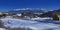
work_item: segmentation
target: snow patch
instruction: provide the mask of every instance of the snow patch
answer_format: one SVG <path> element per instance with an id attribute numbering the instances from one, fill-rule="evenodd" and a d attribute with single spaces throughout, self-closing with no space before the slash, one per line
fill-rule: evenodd
<path id="1" fill-rule="evenodd" d="M 45 19 L 50 20 L 51 20 L 53 19 L 48 17 L 42 18 L 39 17 L 35 18 L 31 18 L 31 20 L 47 20 Z"/>
<path id="2" fill-rule="evenodd" d="M 0 28 L 0 30 L 6 30 L 8 29 Z"/>

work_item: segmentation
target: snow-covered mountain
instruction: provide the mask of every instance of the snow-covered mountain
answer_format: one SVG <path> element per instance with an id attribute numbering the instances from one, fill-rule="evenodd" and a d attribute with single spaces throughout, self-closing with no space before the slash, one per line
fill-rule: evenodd
<path id="1" fill-rule="evenodd" d="M 45 9 L 35 8 L 16 8 L 18 9 L 14 9 L 10 11 L 8 12 L 10 13 L 44 13 L 49 11 Z"/>

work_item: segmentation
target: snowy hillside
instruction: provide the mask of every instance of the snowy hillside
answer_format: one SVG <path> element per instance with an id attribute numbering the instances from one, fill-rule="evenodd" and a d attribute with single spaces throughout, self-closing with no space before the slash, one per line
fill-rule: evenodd
<path id="1" fill-rule="evenodd" d="M 23 30 L 29 30 L 27 29 L 34 30 L 60 30 L 60 25 L 58 24 L 50 23 L 46 22 L 48 23 L 42 23 L 44 22 L 44 19 L 41 19 L 43 22 L 37 22 L 39 21 L 41 20 L 36 19 L 39 20 L 37 21 L 30 21 L 33 19 L 29 20 L 17 19 L 13 18 L 9 17 L 11 18 L 5 17 L 7 18 L 1 18 L 2 22 L 4 23 L 5 27 L 10 28 L 26 28 Z M 46 21 L 46 20 L 45 19 L 45 21 Z M 57 22 L 56 21 L 56 23 L 57 23 Z"/>
<path id="2" fill-rule="evenodd" d="M 8 29 L 0 28 L 0 30 L 6 30 Z"/>

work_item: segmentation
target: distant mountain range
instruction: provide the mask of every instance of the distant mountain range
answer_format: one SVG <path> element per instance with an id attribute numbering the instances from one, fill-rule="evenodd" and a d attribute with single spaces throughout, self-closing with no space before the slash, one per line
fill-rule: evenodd
<path id="1" fill-rule="evenodd" d="M 56 15 L 60 15 L 60 9 L 52 11 L 49 11 L 41 15 L 43 18 L 43 16 L 46 17 L 51 17 L 56 14 Z"/>
<path id="2" fill-rule="evenodd" d="M 51 17 L 55 14 L 60 15 L 60 9 L 56 10 L 51 10 L 47 11 L 40 9 L 34 9 L 28 8 L 25 8 L 21 9 L 14 9 L 8 12 L 8 13 L 16 15 L 14 14 L 21 14 L 26 15 L 35 16 L 33 15 L 40 17 Z M 36 13 L 37 13 L 37 14 L 36 15 Z M 41 13 L 41 14 L 40 15 L 40 13 Z"/>
<path id="3" fill-rule="evenodd" d="M 20 9 L 12 9 L 14 10 L 7 12 L 10 13 L 14 14 L 21 13 L 44 13 L 48 11 L 42 10 L 37 8 L 37 9 L 26 8 L 22 8 Z"/>
<path id="4" fill-rule="evenodd" d="M 36 9 L 26 8 L 23 8 L 19 9 L 12 9 L 14 10 L 7 12 L 13 14 L 26 13 L 24 14 L 28 13 L 27 14 L 31 13 L 29 14 L 40 13 L 44 13 L 40 16 L 47 16 L 48 17 L 49 16 L 50 17 L 54 14 L 60 14 L 60 9 L 56 10 L 52 10 L 46 11 L 48 10 Z"/>

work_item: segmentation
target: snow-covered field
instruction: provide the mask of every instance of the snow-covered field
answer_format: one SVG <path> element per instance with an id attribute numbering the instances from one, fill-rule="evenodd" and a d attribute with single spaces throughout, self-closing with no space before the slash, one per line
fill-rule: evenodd
<path id="1" fill-rule="evenodd" d="M 26 28 L 24 30 L 28 30 L 29 27 L 30 30 L 60 30 L 60 24 L 54 24 L 58 22 L 52 21 L 52 24 L 51 21 L 44 20 L 44 18 L 32 18 L 31 20 L 17 19 L 16 18 L 8 18 L 7 16 L 6 18 L 1 18 L 2 21 L 7 28 Z M 48 20 L 50 20 L 49 18 Z M 35 20 L 37 20 L 36 22 Z M 42 20 L 41 22 L 40 20 Z M 45 23 L 45 21 L 47 22 Z M 33 20 L 33 21 L 30 21 Z M 46 19 L 46 18 L 45 18 Z M 43 22 L 44 22 L 44 23 Z M 59 22 L 58 23 L 59 23 Z"/>
<path id="2" fill-rule="evenodd" d="M 8 29 L 0 28 L 0 30 L 6 30 Z"/>

